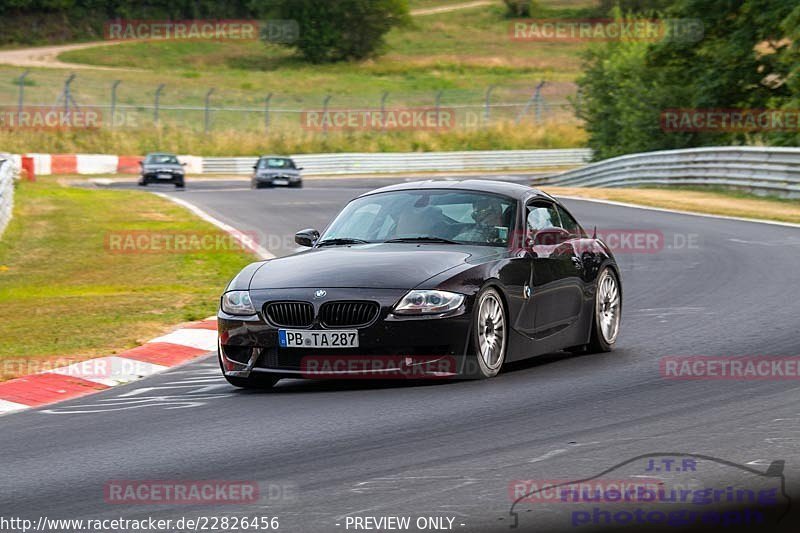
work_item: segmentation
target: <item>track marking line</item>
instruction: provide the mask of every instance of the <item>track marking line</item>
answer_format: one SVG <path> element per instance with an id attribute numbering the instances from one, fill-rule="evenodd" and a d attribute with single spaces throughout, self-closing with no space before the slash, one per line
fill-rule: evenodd
<path id="1" fill-rule="evenodd" d="M 249 236 L 243 233 L 232 226 L 214 217 L 195 205 L 181 199 L 172 196 L 165 193 L 155 192 L 154 194 L 171 201 L 185 208 L 197 216 L 224 231 L 230 235 L 246 248 L 250 250 L 263 260 L 272 259 L 276 256 L 268 250 L 252 240 Z"/>
<path id="2" fill-rule="evenodd" d="M 151 340 L 146 344 L 155 343 L 168 343 L 191 347 L 206 351 L 214 351 L 217 347 L 217 334 L 216 330 L 182 328 L 168 334 Z"/>
<path id="3" fill-rule="evenodd" d="M 800 228 L 800 224 L 794 223 L 732 216 L 711 214 L 654 207 L 622 202 L 608 200 L 588 198 L 568 195 L 555 195 L 557 198 L 570 200 L 591 202 L 609 205 L 662 212 L 676 214 L 702 217 L 726 220 L 774 225 L 795 228 Z"/>

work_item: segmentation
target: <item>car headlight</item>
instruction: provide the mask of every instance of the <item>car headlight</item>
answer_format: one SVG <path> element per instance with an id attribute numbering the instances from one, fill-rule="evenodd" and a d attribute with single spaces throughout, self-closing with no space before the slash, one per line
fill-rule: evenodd
<path id="1" fill-rule="evenodd" d="M 396 314 L 414 315 L 423 314 L 438 314 L 452 311 L 459 308 L 463 304 L 465 297 L 461 294 L 437 290 L 412 290 L 406 294 L 394 308 Z"/>
<path id="2" fill-rule="evenodd" d="M 223 312 L 232 315 L 253 315 L 257 313 L 253 305 L 248 291 L 231 291 L 223 294 L 221 301 L 221 308 Z"/>

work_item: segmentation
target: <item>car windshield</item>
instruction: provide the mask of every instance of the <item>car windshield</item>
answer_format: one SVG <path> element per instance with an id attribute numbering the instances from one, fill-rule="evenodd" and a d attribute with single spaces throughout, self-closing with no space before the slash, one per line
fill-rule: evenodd
<path id="1" fill-rule="evenodd" d="M 259 159 L 258 168 L 263 169 L 267 168 L 276 169 L 282 169 L 287 168 L 291 169 L 296 168 L 292 160 L 287 158 L 263 158 Z"/>
<path id="2" fill-rule="evenodd" d="M 173 155 L 161 154 L 151 154 L 146 157 L 145 162 L 147 164 L 179 164 L 177 157 Z"/>
<path id="3" fill-rule="evenodd" d="M 491 246 L 506 246 L 513 229 L 516 211 L 516 202 L 510 198 L 486 193 L 459 191 L 429 190 L 410 190 L 376 194 L 356 199 L 344 208 L 321 237 L 319 243 L 328 242 L 364 241 L 369 243 L 382 242 L 437 242 Z"/>

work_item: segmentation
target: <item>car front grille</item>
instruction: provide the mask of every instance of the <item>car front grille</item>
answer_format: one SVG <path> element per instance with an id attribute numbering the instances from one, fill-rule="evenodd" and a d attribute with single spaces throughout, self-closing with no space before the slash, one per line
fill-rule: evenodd
<path id="1" fill-rule="evenodd" d="M 363 326 L 370 323 L 377 317 L 379 310 L 379 305 L 375 302 L 358 301 L 348 302 L 328 302 L 322 305 L 320 309 L 320 323 L 325 327 L 354 327 Z"/>
<path id="2" fill-rule="evenodd" d="M 311 327 L 314 316 L 314 312 L 312 304 L 305 302 L 271 302 L 266 305 L 265 309 L 265 313 L 270 322 L 276 326 L 285 327 Z"/>

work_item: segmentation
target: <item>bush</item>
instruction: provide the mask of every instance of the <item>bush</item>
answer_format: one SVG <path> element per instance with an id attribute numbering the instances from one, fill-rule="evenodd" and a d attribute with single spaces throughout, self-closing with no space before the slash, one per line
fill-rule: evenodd
<path id="1" fill-rule="evenodd" d="M 504 0 L 507 10 L 507 15 L 512 18 L 531 17 L 531 0 Z"/>
<path id="2" fill-rule="evenodd" d="M 385 35 L 392 27 L 408 23 L 410 19 L 408 7 L 406 0 L 272 0 L 265 3 L 262 10 L 279 19 L 296 21 L 299 33 L 295 42 L 285 44 L 298 50 L 308 60 L 315 63 L 365 59 L 382 51 Z"/>

